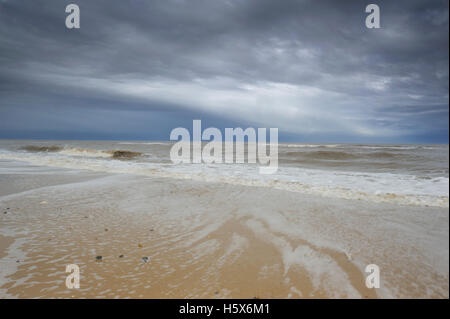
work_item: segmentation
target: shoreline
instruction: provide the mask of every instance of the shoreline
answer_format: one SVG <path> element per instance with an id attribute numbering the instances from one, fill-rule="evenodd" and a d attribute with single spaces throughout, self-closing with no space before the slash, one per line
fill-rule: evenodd
<path id="1" fill-rule="evenodd" d="M 0 198 L 1 208 L 10 207 L 10 212 L 1 216 L 0 237 L 13 234 L 25 257 L 15 265 L 18 269 L 13 273 L 0 275 L 0 297 L 83 298 L 275 298 L 448 298 L 448 210 L 440 208 L 409 207 L 342 199 L 327 200 L 321 197 L 272 189 L 215 183 L 124 175 L 83 176 L 75 174 L 66 178 L 77 183 L 42 187 L 19 194 Z M 375 293 L 364 286 L 364 266 L 376 262 L 381 268 L 382 287 Z M 65 288 L 65 264 L 79 264 L 81 272 L 81 287 L 78 291 Z M 102 255 L 102 261 L 95 260 L 98 255 Z"/>

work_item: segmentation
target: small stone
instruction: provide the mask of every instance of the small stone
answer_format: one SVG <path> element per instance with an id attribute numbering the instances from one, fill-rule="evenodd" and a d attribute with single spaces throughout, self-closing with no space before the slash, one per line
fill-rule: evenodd
<path id="1" fill-rule="evenodd" d="M 215 291 L 216 296 L 218 293 L 219 295 L 219 291 Z"/>
<path id="2" fill-rule="evenodd" d="M 7 214 L 6 210 L 4 213 L 5 214 Z"/>
<path id="3" fill-rule="evenodd" d="M 16 263 L 19 263 L 20 261 L 21 260 L 16 260 Z"/>
<path id="4" fill-rule="evenodd" d="M 122 254 L 118 256 L 120 257 L 118 258 L 123 258 L 125 256 Z"/>
<path id="5" fill-rule="evenodd" d="M 103 260 L 102 259 L 102 256 L 96 256 L 96 260 L 99 261 Z"/>
<path id="6" fill-rule="evenodd" d="M 154 230 L 155 229 L 150 229 L 150 232 L 153 232 Z"/>
<path id="7" fill-rule="evenodd" d="M 142 259 L 146 264 L 148 262 L 149 258 L 147 257 L 142 257 Z"/>
<path id="8" fill-rule="evenodd" d="M 108 228 L 103 229 L 105 230 L 106 233 L 108 230 Z"/>
<path id="9" fill-rule="evenodd" d="M 143 246 L 143 245 L 139 243 L 138 246 L 140 248 L 144 247 Z"/>
<path id="10" fill-rule="evenodd" d="M 9 210 L 11 208 L 8 207 L 5 209 Z"/>

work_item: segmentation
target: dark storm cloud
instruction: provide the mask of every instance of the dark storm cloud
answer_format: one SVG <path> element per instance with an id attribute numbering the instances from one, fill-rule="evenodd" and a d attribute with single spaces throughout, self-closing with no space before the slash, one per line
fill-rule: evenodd
<path id="1" fill-rule="evenodd" d="M 10 132 L 22 130 L 21 125 L 34 119 L 41 119 L 32 127 L 34 132 L 51 127 L 55 132 L 61 130 L 61 123 L 75 131 L 107 132 L 113 123 L 122 120 L 124 134 L 149 134 L 141 125 L 132 125 L 136 119 L 156 119 L 166 128 L 174 125 L 174 115 L 215 117 L 217 124 L 248 123 L 278 128 L 282 131 L 309 138 L 361 140 L 404 141 L 411 137 L 439 136 L 441 141 L 448 141 L 448 1 L 375 1 L 381 8 L 381 29 L 368 29 L 364 26 L 366 1 L 302 1 L 234 0 L 224 1 L 191 0 L 75 1 L 81 8 L 81 29 L 71 30 L 65 28 L 65 7 L 70 1 L 33 0 L 0 1 L 0 123 L 5 124 Z M 73 116 L 77 112 L 86 112 L 86 116 Z M 49 113 L 56 111 L 58 118 L 50 117 Z M 153 125 L 153 132 L 161 127 Z M 109 119 L 102 126 L 102 119 Z"/>

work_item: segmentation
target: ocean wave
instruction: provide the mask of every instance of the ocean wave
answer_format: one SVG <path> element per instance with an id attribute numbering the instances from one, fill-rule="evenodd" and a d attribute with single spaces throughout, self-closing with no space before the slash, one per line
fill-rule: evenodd
<path id="1" fill-rule="evenodd" d="M 358 156 L 347 152 L 333 151 L 315 151 L 313 152 L 303 153 L 302 157 L 303 156 L 307 158 L 315 159 L 328 160 L 345 160 L 358 158 Z"/>
<path id="2" fill-rule="evenodd" d="M 362 149 L 374 149 L 393 150 L 435 150 L 440 148 L 438 147 L 427 146 L 417 145 L 408 146 L 406 145 L 398 145 L 380 146 L 360 145 L 354 145 Z"/>
<path id="3" fill-rule="evenodd" d="M 71 147 L 67 147 L 55 145 L 49 146 L 43 146 L 29 145 L 20 148 L 20 150 L 33 153 L 46 153 L 50 152 L 70 156 L 83 157 L 106 158 L 119 159 L 126 160 L 135 158 L 140 157 L 144 153 L 125 150 L 102 150 L 83 148 Z"/>
<path id="4" fill-rule="evenodd" d="M 205 165 L 163 165 L 159 163 L 138 163 L 123 161 L 110 161 L 102 158 L 72 157 L 50 154 L 21 153 L 15 152 L 0 152 L 0 159 L 23 161 L 42 166 L 49 166 L 72 169 L 82 169 L 113 173 L 121 173 L 157 177 L 184 179 L 206 182 L 215 182 L 248 186 L 265 187 L 320 196 L 345 199 L 392 203 L 406 205 L 445 207 L 449 205 L 448 187 L 449 179 L 445 177 L 440 177 L 429 179 L 421 179 L 416 176 L 384 173 L 369 173 L 326 171 L 317 169 L 289 168 L 279 168 L 279 173 L 275 175 L 261 175 L 257 173 L 257 168 L 243 165 L 218 165 L 211 168 Z"/>
<path id="5" fill-rule="evenodd" d="M 294 148 L 335 148 L 341 146 L 340 144 L 281 144 L 280 142 L 279 146 L 283 147 Z"/>
<path id="6" fill-rule="evenodd" d="M 20 148 L 20 150 L 23 150 L 29 152 L 57 152 L 62 150 L 64 148 L 60 146 L 40 146 L 32 145 L 28 145 Z"/>
<path id="7" fill-rule="evenodd" d="M 388 159 L 393 158 L 406 157 L 404 156 L 406 155 L 397 153 L 389 152 L 383 151 L 385 152 L 376 152 L 365 154 L 364 158 L 365 157 L 370 158 L 379 158 L 381 159 L 386 158 Z M 408 156 L 411 157 L 412 157 L 412 155 Z"/>
<path id="8" fill-rule="evenodd" d="M 137 152 L 121 150 L 118 150 L 114 151 L 110 151 L 111 157 L 115 159 L 131 159 L 142 156 L 143 155 L 141 152 Z"/>
<path id="9" fill-rule="evenodd" d="M 420 158 L 420 156 L 416 154 L 409 154 L 394 152 L 383 151 L 365 152 L 356 152 L 334 151 L 289 151 L 287 152 L 280 152 L 280 156 L 285 160 L 292 162 L 297 162 L 301 163 L 305 160 L 332 160 L 339 161 L 361 159 L 377 160 L 378 159 L 399 159 L 404 158 L 413 159 Z"/>
<path id="10" fill-rule="evenodd" d="M 349 148 L 356 147 L 361 149 L 386 150 L 396 150 L 400 151 L 407 150 L 434 150 L 441 149 L 443 146 L 436 146 L 414 145 L 376 145 L 354 144 L 288 144 L 280 143 L 279 145 L 280 147 L 295 148 Z"/>
<path id="11" fill-rule="evenodd" d="M 65 147 L 57 153 L 70 156 L 95 157 L 108 158 L 112 156 L 111 155 L 110 151 L 99 150 L 93 149 L 82 148 L 70 147 Z"/>
<path id="12" fill-rule="evenodd" d="M 120 142 L 117 144 L 124 145 L 160 145 L 169 146 L 174 142 Z"/>

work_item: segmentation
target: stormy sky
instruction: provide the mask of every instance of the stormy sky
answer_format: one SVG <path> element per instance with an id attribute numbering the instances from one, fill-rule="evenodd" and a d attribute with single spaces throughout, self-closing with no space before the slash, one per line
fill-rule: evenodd
<path id="1" fill-rule="evenodd" d="M 201 119 L 204 127 L 278 127 L 283 141 L 317 142 L 448 143 L 449 125 L 449 53 L 448 48 L 449 18 L 448 1 L 419 1 L 229 0 L 0 0 L 0 138 L 101 139 L 145 139 L 168 140 L 171 129 L 179 126 L 191 128 L 193 119 Z M 381 12 L 381 29 L 368 29 L 365 25 L 365 6 L 371 3 L 379 4 Z M 65 7 L 70 3 L 78 4 L 81 11 L 81 29 L 67 29 Z"/>

